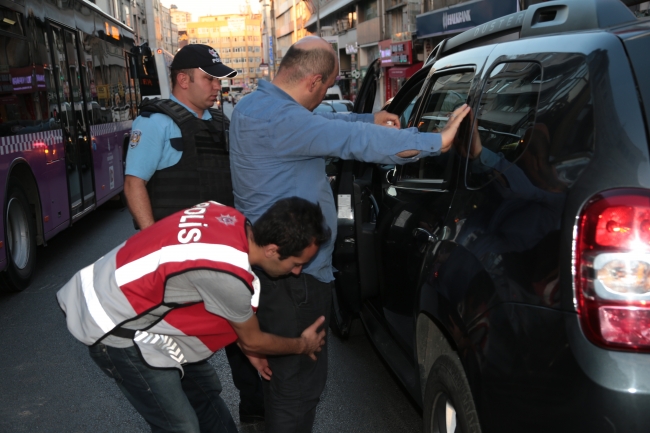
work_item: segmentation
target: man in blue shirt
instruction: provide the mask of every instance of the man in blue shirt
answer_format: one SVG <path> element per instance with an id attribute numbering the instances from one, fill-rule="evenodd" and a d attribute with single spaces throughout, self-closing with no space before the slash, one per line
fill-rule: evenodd
<path id="1" fill-rule="evenodd" d="M 317 37 L 308 37 L 299 41 L 288 50 L 272 83 L 261 81 L 257 90 L 242 100 L 234 109 L 230 129 L 230 157 L 236 208 L 254 221 L 279 198 L 297 196 L 320 204 L 334 240 L 338 222 L 332 191 L 325 173 L 325 158 L 332 157 L 390 164 L 402 164 L 449 150 L 459 125 L 470 109 L 464 106 L 455 111 L 441 134 L 421 134 L 414 128 L 399 130 L 399 117 L 384 111 L 364 115 L 311 112 L 322 102 L 328 88 L 335 83 L 338 67 L 335 53 L 327 42 Z M 294 336 L 302 324 L 323 314 L 329 319 L 333 283 L 332 254 L 335 242 L 331 240 L 321 248 L 299 277 L 272 279 L 262 272 L 258 273 L 262 286 L 258 318 L 263 330 L 285 336 Z M 297 356 L 269 357 L 268 362 L 273 374 L 270 382 L 265 382 L 266 432 L 311 432 L 316 407 L 325 384 L 327 369 L 326 346 L 316 362 Z"/>
<path id="2" fill-rule="evenodd" d="M 134 122 L 126 160 L 125 194 L 129 208 L 138 227 L 145 229 L 164 216 L 207 200 L 214 200 L 232 206 L 232 195 L 228 165 L 227 149 L 222 141 L 223 135 L 218 133 L 222 121 L 216 121 L 209 110 L 213 105 L 221 88 L 221 79 L 237 76 L 237 72 L 222 63 L 217 51 L 206 45 L 192 44 L 181 49 L 175 56 L 171 66 L 172 95 L 170 101 L 156 101 L 155 104 L 165 103 L 174 117 L 158 112 L 151 113 L 151 104 L 146 105 L 141 114 Z M 233 380 L 240 393 L 239 413 L 241 422 L 255 422 L 263 420 L 264 414 L 262 384 L 257 371 L 235 344 L 226 347 L 226 354 L 233 373 Z M 222 192 L 226 199 L 214 196 L 214 192 Z M 176 122 L 182 118 L 183 132 Z M 222 168 L 215 171 L 214 166 Z M 224 115 L 214 111 L 219 116 Z"/>

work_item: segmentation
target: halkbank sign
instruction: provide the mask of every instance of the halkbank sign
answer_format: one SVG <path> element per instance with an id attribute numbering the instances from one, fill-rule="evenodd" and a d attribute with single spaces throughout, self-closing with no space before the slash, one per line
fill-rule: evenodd
<path id="1" fill-rule="evenodd" d="M 444 12 L 442 15 L 443 28 L 446 30 L 449 26 L 451 26 L 462 23 L 471 22 L 471 10 L 468 9 L 463 11 L 454 13 L 450 13 Z"/>
<path id="2" fill-rule="evenodd" d="M 487 22 L 518 11 L 518 0 L 475 0 L 473 1 L 461 3 L 451 7 L 432 11 L 416 16 L 417 30 L 417 38 L 421 39 L 451 33 L 458 33 L 474 27 L 478 26 Z"/>

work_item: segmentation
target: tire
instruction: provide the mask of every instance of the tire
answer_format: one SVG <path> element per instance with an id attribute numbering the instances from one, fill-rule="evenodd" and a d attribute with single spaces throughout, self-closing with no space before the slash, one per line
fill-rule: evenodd
<path id="1" fill-rule="evenodd" d="M 426 386 L 423 411 L 424 433 L 481 433 L 480 426 L 472 395 L 460 360 L 454 355 L 443 355 L 437 359 L 430 371 Z"/>
<path id="2" fill-rule="evenodd" d="M 7 269 L 0 274 L 0 282 L 5 291 L 17 292 L 26 289 L 30 282 L 35 268 L 36 256 L 36 226 L 26 194 L 17 182 L 10 180 L 5 207 L 5 217 L 4 221 L 7 259 Z"/>

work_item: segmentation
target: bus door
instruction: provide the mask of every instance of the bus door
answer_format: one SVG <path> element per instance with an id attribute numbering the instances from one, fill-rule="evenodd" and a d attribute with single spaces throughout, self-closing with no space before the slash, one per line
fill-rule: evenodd
<path id="1" fill-rule="evenodd" d="M 64 132 L 65 149 L 71 216 L 73 220 L 95 207 L 95 194 L 93 186 L 93 165 L 90 139 L 88 134 L 89 130 L 85 112 L 80 77 L 81 73 L 76 49 L 77 39 L 75 32 L 50 24 L 54 61 L 53 59 L 54 74 L 56 78 L 61 106 L 60 119 Z"/>

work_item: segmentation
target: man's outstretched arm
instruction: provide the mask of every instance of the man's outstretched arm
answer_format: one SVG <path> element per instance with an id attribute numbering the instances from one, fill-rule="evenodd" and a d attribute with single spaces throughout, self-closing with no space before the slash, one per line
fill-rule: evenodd
<path id="1" fill-rule="evenodd" d="M 304 330 L 300 337 L 296 338 L 291 338 L 281 337 L 273 334 L 262 332 L 259 327 L 257 316 L 253 315 L 252 317 L 244 322 L 235 322 L 229 321 L 239 339 L 238 343 L 245 352 L 270 355 L 299 354 L 304 354 L 316 361 L 316 354 L 321 351 L 321 347 L 325 344 L 325 330 L 319 330 L 323 325 L 325 319 L 322 315 L 310 326 Z"/>

